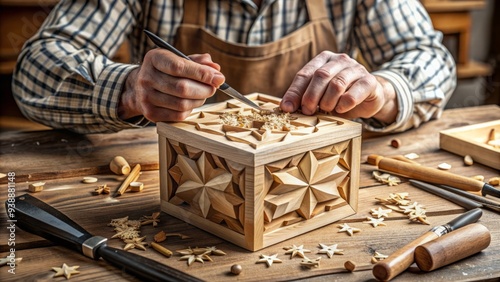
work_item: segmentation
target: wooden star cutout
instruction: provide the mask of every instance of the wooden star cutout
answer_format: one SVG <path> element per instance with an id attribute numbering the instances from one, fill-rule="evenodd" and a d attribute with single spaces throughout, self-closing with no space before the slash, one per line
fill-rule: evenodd
<path id="1" fill-rule="evenodd" d="M 353 234 L 361 231 L 361 230 L 357 228 L 351 227 L 346 223 L 343 224 L 338 226 L 340 228 L 342 228 L 337 232 L 345 232 L 349 234 L 351 236 L 353 236 Z"/>
<path id="2" fill-rule="evenodd" d="M 372 224 L 373 227 L 382 226 L 386 226 L 386 223 L 382 222 L 384 221 L 384 218 L 377 218 L 367 217 L 367 220 L 369 221 L 363 221 L 363 223 Z"/>
<path id="3" fill-rule="evenodd" d="M 319 267 L 320 262 L 321 258 L 322 257 L 319 257 L 313 260 L 306 257 L 303 257 L 305 258 L 301 261 L 300 265 L 304 267 L 311 268 L 315 268 Z"/>
<path id="4" fill-rule="evenodd" d="M 146 251 L 146 249 L 144 245 L 147 245 L 147 242 L 141 242 L 147 237 L 145 236 L 143 237 L 139 237 L 131 239 L 125 239 L 124 241 L 126 244 L 123 249 L 126 250 L 135 249 L 133 248 L 138 249 Z"/>
<path id="5" fill-rule="evenodd" d="M 282 261 L 281 260 L 277 258 L 278 254 L 276 254 L 269 256 L 261 254 L 260 257 L 260 259 L 255 263 L 266 263 L 268 267 L 272 266 L 273 263 L 282 263 Z"/>
<path id="6" fill-rule="evenodd" d="M 78 266 L 69 266 L 64 263 L 63 263 L 62 267 L 52 267 L 52 270 L 56 272 L 54 276 L 55 277 L 64 276 L 67 278 L 65 279 L 70 279 L 71 275 L 81 273 L 75 269 L 77 269 L 80 267 Z"/>
<path id="7" fill-rule="evenodd" d="M 303 245 L 298 246 L 294 245 L 290 246 L 292 247 L 286 247 L 283 249 L 288 250 L 284 253 L 286 254 L 290 254 L 290 259 L 291 259 L 296 256 L 298 256 L 302 258 L 306 258 L 305 257 L 304 253 L 310 253 L 311 251 L 303 248 Z"/>
<path id="8" fill-rule="evenodd" d="M 388 217 L 388 214 L 392 212 L 392 210 L 390 209 L 383 209 L 379 207 L 378 209 L 371 209 L 371 215 L 377 218 Z"/>
<path id="9" fill-rule="evenodd" d="M 318 254 L 327 254 L 328 257 L 331 258 L 336 254 L 338 255 L 342 255 L 344 254 L 342 249 L 339 249 L 337 248 L 338 244 L 335 244 L 330 246 L 324 245 L 326 244 L 319 243 L 321 250 L 318 251 Z"/>

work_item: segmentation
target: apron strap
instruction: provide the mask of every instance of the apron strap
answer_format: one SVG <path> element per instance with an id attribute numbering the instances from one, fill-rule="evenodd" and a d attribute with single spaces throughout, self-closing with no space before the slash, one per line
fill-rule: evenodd
<path id="1" fill-rule="evenodd" d="M 184 0 L 183 23 L 186 24 L 191 24 L 200 26 L 203 28 L 205 27 L 206 17 L 206 12 L 207 14 L 206 8 L 207 0 Z"/>

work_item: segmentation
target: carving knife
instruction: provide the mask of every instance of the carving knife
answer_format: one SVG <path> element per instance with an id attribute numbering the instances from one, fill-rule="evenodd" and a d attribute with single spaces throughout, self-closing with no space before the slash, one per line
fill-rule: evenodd
<path id="1" fill-rule="evenodd" d="M 226 83 L 223 83 L 219 88 L 222 92 L 231 97 L 236 99 L 259 111 L 263 110 L 260 107 L 240 93 Z M 158 47 L 169 50 L 180 57 L 184 58 L 184 59 L 192 61 L 190 58 L 174 47 L 153 33 L 147 30 L 143 30 L 146 34 Z"/>
<path id="2" fill-rule="evenodd" d="M 398 275 L 409 267 L 414 261 L 414 252 L 417 246 L 421 245 L 469 224 L 477 222 L 482 215 L 482 211 L 480 208 L 476 208 L 462 214 L 446 224 L 442 225 L 436 226 L 413 241 L 404 246 L 392 254 L 387 258 L 375 264 L 372 270 L 373 275 L 380 281 L 388 281 Z"/>
<path id="3" fill-rule="evenodd" d="M 105 260 L 119 268 L 128 272 L 146 281 L 203 281 L 199 279 L 169 266 L 136 254 L 122 250 L 110 247 L 106 244 L 107 239 L 100 236 L 94 236 L 84 229 L 58 210 L 44 202 L 30 195 L 26 194 L 13 198 L 9 198 L 5 203 L 7 214 L 10 220 L 22 229 L 29 232 L 40 236 L 69 248 L 77 251 L 88 257 L 96 260 L 101 257 Z"/>

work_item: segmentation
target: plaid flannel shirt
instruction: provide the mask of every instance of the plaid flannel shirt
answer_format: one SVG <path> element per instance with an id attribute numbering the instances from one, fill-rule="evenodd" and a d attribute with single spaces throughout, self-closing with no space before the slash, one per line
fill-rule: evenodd
<path id="1" fill-rule="evenodd" d="M 12 83 L 14 95 L 23 113 L 31 119 L 55 128 L 65 128 L 81 133 L 114 132 L 123 129 L 145 126 L 146 120 L 131 122 L 119 119 L 117 109 L 123 86 L 129 72 L 137 67 L 146 52 L 154 47 L 141 31 L 146 28 L 172 43 L 183 15 L 183 0 L 153 0 L 145 1 L 119 0 L 97 1 L 62 0 L 52 11 L 40 29 L 25 45 L 19 57 Z M 399 112 L 395 123 L 388 125 L 375 125 L 365 119 L 365 127 L 370 130 L 388 132 L 404 131 L 439 116 L 456 85 L 455 65 L 452 56 L 441 44 L 442 34 L 434 30 L 427 13 L 417 0 L 325 0 L 325 6 L 335 32 L 339 52 L 355 56 L 355 51 L 359 50 L 373 74 L 383 77 L 393 84 L 397 92 Z M 219 37 L 230 42 L 257 45 L 280 39 L 305 24 L 308 20 L 305 2 L 298 0 L 263 0 L 260 9 L 250 0 L 209 0 L 207 6 L 207 18 L 206 27 Z M 117 63 L 111 59 L 126 37 L 130 43 L 132 64 Z"/>

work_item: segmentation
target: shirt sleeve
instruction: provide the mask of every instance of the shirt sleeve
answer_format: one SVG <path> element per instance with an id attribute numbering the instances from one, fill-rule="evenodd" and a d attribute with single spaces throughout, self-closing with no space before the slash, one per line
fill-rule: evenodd
<path id="1" fill-rule="evenodd" d="M 434 29 L 426 11 L 419 1 L 409 0 L 376 0 L 372 1 L 358 1 L 358 12 L 355 22 L 355 38 L 366 62 L 373 71 L 373 74 L 384 78 L 392 84 L 396 91 L 398 102 L 398 114 L 397 119 L 393 124 L 374 126 L 375 123 L 365 122 L 365 128 L 372 131 L 385 132 L 400 132 L 412 128 L 417 127 L 422 123 L 439 117 L 456 86 L 456 68 L 454 60 L 450 53 L 442 44 L 442 33 Z"/>
<path id="2" fill-rule="evenodd" d="M 14 96 L 23 114 L 33 120 L 54 128 L 67 129 L 80 133 L 114 132 L 122 129 L 145 126 L 147 120 L 139 118 L 133 122 L 121 120 L 118 115 L 117 110 L 125 80 L 130 71 L 139 66 L 113 62 L 110 58 L 115 54 L 140 13 L 140 5 L 132 1 L 61 1 L 51 12 L 37 34 L 25 43 L 13 75 L 12 87 Z"/>

